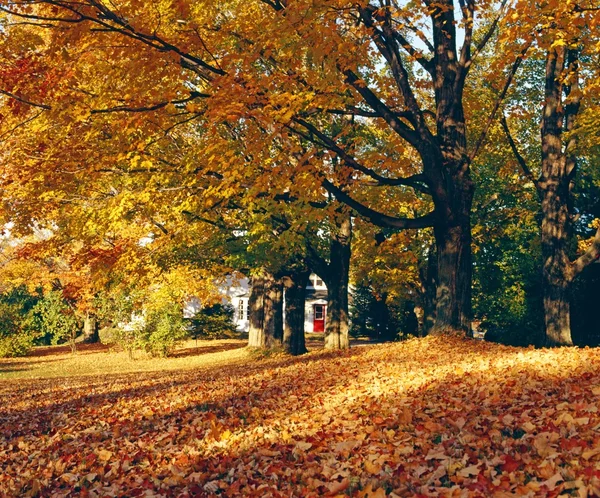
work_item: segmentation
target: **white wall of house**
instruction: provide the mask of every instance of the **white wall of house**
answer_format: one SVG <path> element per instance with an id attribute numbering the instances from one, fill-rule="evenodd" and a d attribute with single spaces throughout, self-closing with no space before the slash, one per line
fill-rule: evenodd
<path id="1" fill-rule="evenodd" d="M 231 304 L 234 309 L 234 322 L 236 325 L 238 331 L 245 332 L 249 331 L 249 317 L 248 304 L 249 298 L 244 296 L 240 297 L 231 297 Z"/>
<path id="2" fill-rule="evenodd" d="M 304 327 L 306 332 L 312 333 L 315 329 L 315 305 L 323 306 L 322 311 L 325 315 L 326 313 L 327 298 L 326 298 L 327 288 L 322 279 L 313 273 L 310 275 L 308 284 L 306 288 L 307 292 L 307 297 L 305 305 L 305 320 Z"/>
<path id="3" fill-rule="evenodd" d="M 193 318 L 195 314 L 201 310 L 201 302 L 199 298 L 195 297 L 190 297 L 192 298 L 188 298 L 184 305 L 183 313 L 183 317 L 187 319 Z"/>
<path id="4" fill-rule="evenodd" d="M 248 304 L 250 292 L 250 283 L 247 278 L 237 279 L 235 280 L 229 277 L 222 286 L 223 304 L 231 304 L 234 309 L 234 322 L 237 328 L 241 332 L 247 332 L 249 329 L 249 315 Z M 314 332 L 315 309 L 315 305 L 323 306 L 322 311 L 325 316 L 326 313 L 327 297 L 327 288 L 323 281 L 316 274 L 311 274 L 307 288 L 307 299 L 305 305 L 305 332 Z M 201 309 L 201 301 L 194 297 L 189 299 L 184 308 L 184 317 L 190 318 Z M 284 315 L 285 313 L 285 302 L 284 304 Z"/>

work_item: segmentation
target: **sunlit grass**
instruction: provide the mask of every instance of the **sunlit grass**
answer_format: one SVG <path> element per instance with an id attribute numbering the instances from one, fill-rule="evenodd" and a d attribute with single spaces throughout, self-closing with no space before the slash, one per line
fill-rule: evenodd
<path id="1" fill-rule="evenodd" d="M 154 358 L 144 352 L 136 351 L 132 357 L 126 352 L 114 346 L 88 345 L 78 345 L 78 351 L 73 354 L 68 346 L 35 348 L 28 357 L 0 359 L 0 379 L 20 379 L 69 377 L 108 374 L 182 370 L 198 368 L 210 368 L 249 361 L 251 357 L 249 351 L 245 349 L 246 341 L 231 339 L 210 341 L 187 341 L 176 350 L 172 358 Z"/>

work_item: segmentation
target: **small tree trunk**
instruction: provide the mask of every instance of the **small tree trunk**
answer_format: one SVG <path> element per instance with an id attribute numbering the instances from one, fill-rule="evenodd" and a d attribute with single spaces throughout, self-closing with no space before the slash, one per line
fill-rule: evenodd
<path id="1" fill-rule="evenodd" d="M 437 257 L 434 248 L 431 248 L 428 255 L 426 275 L 423 276 L 423 321 L 419 335 L 423 337 L 429 334 L 435 322 L 436 302 L 437 278 Z"/>
<path id="2" fill-rule="evenodd" d="M 283 346 L 286 352 L 293 355 L 300 355 L 306 353 L 304 322 L 305 316 L 306 287 L 310 275 L 310 271 L 306 270 L 304 271 L 290 274 L 283 278 L 283 283 L 285 291 L 285 321 L 283 342 Z"/>
<path id="3" fill-rule="evenodd" d="M 248 304 L 249 324 L 249 339 L 248 346 L 260 348 L 265 346 L 266 342 L 264 335 L 264 302 L 265 288 L 264 278 L 256 276 L 252 278 L 251 291 Z"/>
<path id="4" fill-rule="evenodd" d="M 273 304 L 273 337 L 276 344 L 282 345 L 284 334 L 284 310 L 283 287 L 281 280 L 278 280 L 273 282 L 273 283 L 269 290 L 270 299 Z"/>
<path id="5" fill-rule="evenodd" d="M 84 321 L 83 332 L 84 337 L 83 342 L 88 344 L 93 343 L 100 343 L 99 332 L 99 325 L 98 321 L 94 315 L 88 312 L 87 313 Z"/>
<path id="6" fill-rule="evenodd" d="M 273 275 L 266 273 L 261 276 L 253 277 L 251 292 L 248 305 L 249 309 L 249 337 L 248 346 L 251 347 L 267 349 L 280 345 L 283 334 L 282 330 L 279 334 L 279 340 L 276 336 L 276 331 L 278 326 L 282 326 L 282 313 L 281 292 L 276 290 L 277 283 Z M 281 312 L 276 311 L 280 308 Z"/>

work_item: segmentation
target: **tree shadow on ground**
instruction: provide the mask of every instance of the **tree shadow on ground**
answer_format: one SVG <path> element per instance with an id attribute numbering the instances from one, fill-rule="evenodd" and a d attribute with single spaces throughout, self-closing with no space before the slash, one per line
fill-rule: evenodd
<path id="1" fill-rule="evenodd" d="M 35 348 L 25 357 L 29 358 L 62 355 L 73 353 L 70 345 L 60 345 L 58 346 L 47 346 Z M 105 344 L 99 343 L 85 344 L 87 343 L 77 343 L 75 354 L 89 354 L 101 352 L 107 352 L 110 350 L 110 346 Z"/>
<path id="2" fill-rule="evenodd" d="M 249 379 L 264 372 L 313 363 L 318 363 L 343 356 L 348 359 L 365 353 L 366 348 L 355 348 L 344 352 L 336 351 L 326 351 L 295 357 L 281 354 L 270 358 L 254 359 L 250 358 L 232 364 L 165 371 L 153 371 L 84 376 L 44 379 L 19 379 L 19 385 L 0 383 L 0 396 L 4 392 L 16 398 L 31 399 L 37 398 L 43 399 L 46 394 L 50 394 L 48 402 L 44 404 L 43 411 L 70 412 L 76 413 L 81 407 L 100 406 L 117 402 L 121 399 L 128 399 L 147 396 L 160 396 L 162 392 L 201 382 L 214 382 L 226 378 Z M 29 408 L 7 405 L 0 407 L 0 417 L 25 415 L 35 417 Z M 249 381 L 235 394 L 241 396 L 248 392 L 259 391 L 263 394 L 259 384 Z M 291 376 L 288 383 L 292 383 L 296 380 Z M 138 387 L 129 387 L 134 382 Z M 56 397 L 57 390 L 63 393 Z M 43 387 L 39 388 L 41 382 Z"/>
<path id="3" fill-rule="evenodd" d="M 206 354 L 222 352 L 246 347 L 245 343 L 238 341 L 233 341 L 231 342 L 224 342 L 214 345 L 204 345 L 195 347 L 183 348 L 175 351 L 171 356 L 173 358 L 183 358 L 193 356 L 198 356 Z"/>
<path id="4" fill-rule="evenodd" d="M 33 365 L 53 363 L 61 361 L 60 359 L 45 359 L 47 360 L 30 361 L 32 360 L 24 361 L 4 361 L 0 362 L 0 374 L 5 373 L 21 371 L 25 371 L 33 369 Z"/>

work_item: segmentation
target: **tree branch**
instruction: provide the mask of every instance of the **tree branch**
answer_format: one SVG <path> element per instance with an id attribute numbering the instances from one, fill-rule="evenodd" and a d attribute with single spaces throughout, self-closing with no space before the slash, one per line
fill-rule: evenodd
<path id="1" fill-rule="evenodd" d="M 46 110 L 50 110 L 51 108 L 49 105 L 37 103 L 18 96 L 12 93 L 5 90 L 0 90 L 0 94 L 4 95 L 17 101 L 24 104 Z"/>
<path id="2" fill-rule="evenodd" d="M 486 123 L 472 152 L 469 157 L 471 162 L 474 160 L 484 143 L 490 128 L 503 101 L 512 83 L 514 77 L 524 59 L 527 52 L 530 47 L 532 42 L 530 41 L 521 52 L 513 64 L 504 86 L 494 105 L 493 109 Z"/>
<path id="3" fill-rule="evenodd" d="M 343 160 L 345 164 L 377 181 L 380 185 L 391 186 L 407 186 L 426 194 L 431 195 L 426 183 L 426 177 L 420 174 L 405 178 L 392 178 L 386 177 L 377 173 L 373 170 L 361 164 L 353 157 L 349 154 L 332 139 L 323 133 L 314 126 L 302 119 L 297 118 L 293 120 L 304 127 L 311 133 L 317 136 L 324 146 L 334 153 Z"/>
<path id="4" fill-rule="evenodd" d="M 496 30 L 499 22 L 502 17 L 502 14 L 499 14 L 494 20 L 487 31 L 482 39 L 475 47 L 475 51 L 471 55 L 466 63 L 467 70 L 471 63 L 484 49 L 487 44 L 491 40 L 492 36 Z M 498 10 L 503 10 L 507 3 L 507 0 L 502 0 Z"/>
<path id="5" fill-rule="evenodd" d="M 511 134 L 506 118 L 502 112 L 501 117 L 501 123 L 504 130 L 509 143 L 511 149 L 524 174 L 534 185 L 541 200 L 542 196 L 541 188 L 539 182 L 534 176 L 526 161 L 519 151 L 515 142 Z"/>
<path id="6" fill-rule="evenodd" d="M 191 92 L 189 97 L 182 99 L 163 102 L 148 106 L 137 107 L 125 106 L 119 106 L 103 109 L 95 109 L 91 111 L 91 114 L 97 114 L 117 112 L 134 112 L 132 113 L 146 112 L 158 110 L 171 104 L 176 105 L 184 104 L 199 98 L 209 98 L 210 95 L 198 92 Z"/>
<path id="7" fill-rule="evenodd" d="M 572 263 L 572 278 L 574 278 L 580 274 L 585 268 L 596 261 L 600 258 L 600 227 L 596 233 L 590 247 L 585 253 Z"/>
<path id="8" fill-rule="evenodd" d="M 372 209 L 357 201 L 344 192 L 343 190 L 336 186 L 327 179 L 323 179 L 322 184 L 325 189 L 336 197 L 340 201 L 347 205 L 374 224 L 378 226 L 400 229 L 417 229 L 433 227 L 436 221 L 436 217 L 434 212 L 428 214 L 422 217 L 413 219 L 395 217 L 383 214 Z"/>
<path id="9" fill-rule="evenodd" d="M 418 150 L 421 145 L 421 138 L 417 132 L 402 122 L 400 118 L 372 92 L 358 76 L 352 70 L 346 70 L 344 73 L 347 83 L 351 85 L 362 97 L 369 106 L 384 119 L 393 130 L 402 138 Z"/>

